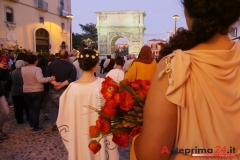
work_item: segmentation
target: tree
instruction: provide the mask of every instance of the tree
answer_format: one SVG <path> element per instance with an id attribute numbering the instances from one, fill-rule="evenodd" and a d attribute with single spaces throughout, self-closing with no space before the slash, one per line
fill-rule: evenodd
<path id="1" fill-rule="evenodd" d="M 83 39 L 82 35 L 77 33 L 72 33 L 72 42 L 73 48 L 79 50 L 81 48 Z"/>
<path id="2" fill-rule="evenodd" d="M 79 24 L 79 25 L 81 28 L 83 32 L 82 34 L 76 33 L 72 33 L 72 37 L 73 47 L 75 49 L 82 49 L 82 41 L 85 39 L 89 38 L 96 42 L 98 41 L 98 37 L 97 33 L 96 24 L 90 23 L 84 25 L 83 24 Z"/>
<path id="3" fill-rule="evenodd" d="M 89 23 L 85 25 L 79 24 L 79 25 L 81 28 L 83 32 L 82 35 L 84 38 L 85 39 L 89 38 L 96 42 L 98 41 L 98 37 L 97 32 L 96 25 L 97 24 Z"/>

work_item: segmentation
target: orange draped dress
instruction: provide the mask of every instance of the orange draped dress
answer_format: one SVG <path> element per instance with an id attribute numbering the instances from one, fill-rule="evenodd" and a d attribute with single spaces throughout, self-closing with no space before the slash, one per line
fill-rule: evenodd
<path id="1" fill-rule="evenodd" d="M 173 84 L 168 87 L 166 94 L 167 99 L 178 107 L 177 133 L 174 147 L 179 149 L 207 149 L 212 149 L 213 153 L 222 154 L 232 153 L 237 155 L 230 157 L 223 157 L 219 156 L 213 157 L 197 157 L 191 155 L 195 153 L 195 150 L 190 154 L 175 154 L 169 159 L 182 160 L 186 160 L 205 159 L 209 160 L 213 159 L 230 160 L 240 160 L 240 44 L 236 42 L 230 50 L 190 50 L 186 51 L 178 50 L 171 54 L 175 56 L 171 59 L 171 67 L 173 78 Z M 131 151 L 131 160 L 136 160 L 133 146 L 135 141 L 133 140 Z M 235 152 L 233 149 L 234 146 Z"/>

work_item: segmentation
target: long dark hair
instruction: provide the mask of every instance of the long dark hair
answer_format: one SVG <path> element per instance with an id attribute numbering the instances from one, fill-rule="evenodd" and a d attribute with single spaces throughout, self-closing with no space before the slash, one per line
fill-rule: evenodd
<path id="1" fill-rule="evenodd" d="M 207 41 L 213 37 L 217 33 L 223 34 L 227 34 L 230 26 L 236 22 L 239 18 L 240 14 L 240 10 L 239 8 L 240 4 L 240 0 L 232 0 L 228 1 L 224 0 L 181 0 L 186 12 L 193 21 L 191 28 L 191 31 L 187 30 L 183 28 L 179 28 L 174 36 L 170 39 L 169 44 L 164 46 L 164 48 L 160 51 L 160 55 L 166 56 L 172 52 L 177 49 L 187 50 L 192 48 L 199 44 Z"/>

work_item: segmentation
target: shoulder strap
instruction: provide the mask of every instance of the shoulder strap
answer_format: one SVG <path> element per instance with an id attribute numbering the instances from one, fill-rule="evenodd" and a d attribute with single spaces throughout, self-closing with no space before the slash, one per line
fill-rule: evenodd
<path id="1" fill-rule="evenodd" d="M 171 62 L 172 58 L 176 55 L 175 54 L 171 54 L 169 55 L 165 58 L 166 64 L 166 65 L 165 69 L 161 72 L 159 73 L 158 78 L 160 79 L 166 74 L 168 74 L 168 80 L 170 85 L 173 85 L 174 82 L 171 68 Z"/>

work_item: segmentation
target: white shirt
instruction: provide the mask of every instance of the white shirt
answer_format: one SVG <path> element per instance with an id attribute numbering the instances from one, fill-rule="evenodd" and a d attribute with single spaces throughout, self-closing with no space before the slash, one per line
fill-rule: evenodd
<path id="1" fill-rule="evenodd" d="M 13 63 L 14 62 L 10 59 L 9 58 L 8 67 L 11 68 L 11 67 Z"/>
<path id="2" fill-rule="evenodd" d="M 131 66 L 134 60 L 135 59 L 129 59 L 131 60 L 127 60 L 124 65 L 123 68 L 124 72 L 127 72 Z"/>
<path id="3" fill-rule="evenodd" d="M 76 80 L 79 80 L 77 79 L 81 78 L 82 74 L 82 68 L 81 70 L 80 65 L 78 61 L 79 60 L 77 60 L 73 62 L 73 66 L 74 65 L 76 69 L 76 74 L 77 72 L 76 76 Z"/>
<path id="4" fill-rule="evenodd" d="M 113 79 L 113 81 L 119 84 L 121 80 L 122 81 L 124 78 L 124 71 L 117 68 L 115 69 L 113 69 L 107 73 L 106 77 L 108 77 L 108 76 Z"/>
<path id="5" fill-rule="evenodd" d="M 68 61 L 71 63 L 75 62 L 73 61 L 76 60 L 76 56 L 71 56 L 73 57 L 69 57 Z"/>
<path id="6" fill-rule="evenodd" d="M 46 83 L 51 81 L 51 78 L 49 77 L 44 78 L 42 72 L 41 68 L 34 66 L 25 66 L 27 67 L 22 67 L 21 70 L 22 75 L 23 79 L 23 92 L 39 92 L 44 91 L 44 88 L 43 83 Z"/>

